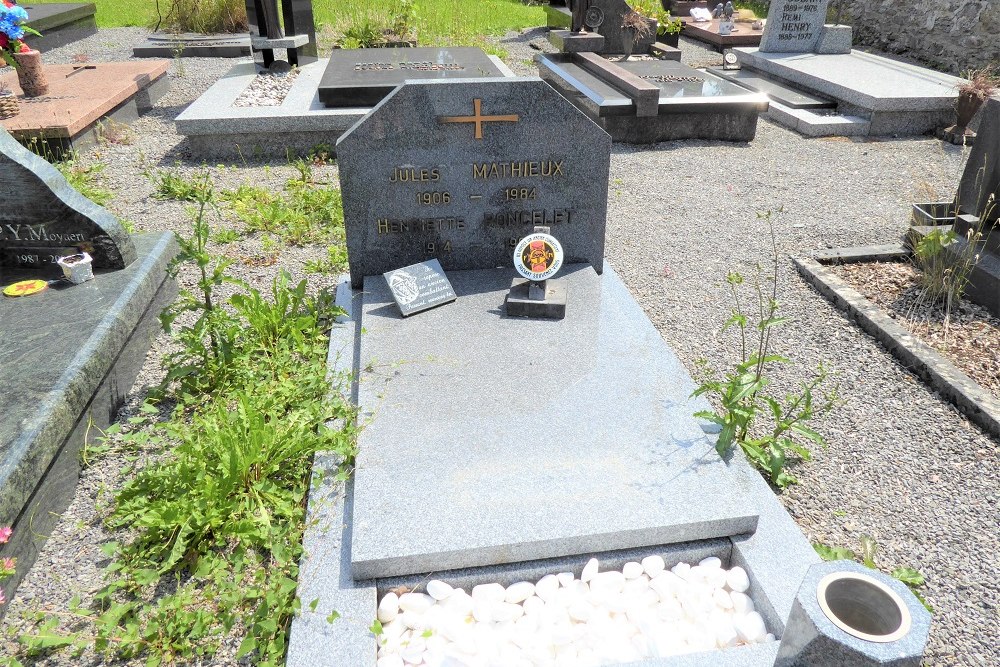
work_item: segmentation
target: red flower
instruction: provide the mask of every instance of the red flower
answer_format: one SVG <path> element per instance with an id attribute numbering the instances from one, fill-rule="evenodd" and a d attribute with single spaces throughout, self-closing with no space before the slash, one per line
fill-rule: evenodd
<path id="1" fill-rule="evenodd" d="M 9 41 L 6 35 L 2 34 L 0 34 L 0 49 L 6 49 L 9 45 Z"/>
<path id="2" fill-rule="evenodd" d="M 3 3 L 6 7 L 10 8 L 14 6 L 14 3 L 8 0 L 3 0 Z"/>

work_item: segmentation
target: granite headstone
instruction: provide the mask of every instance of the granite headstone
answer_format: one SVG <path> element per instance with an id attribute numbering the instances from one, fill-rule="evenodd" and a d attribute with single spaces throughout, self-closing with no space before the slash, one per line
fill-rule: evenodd
<path id="1" fill-rule="evenodd" d="M 504 75 L 482 49 L 471 47 L 420 47 L 412 48 L 334 49 L 319 85 L 319 99 L 326 107 L 370 107 L 375 105 L 406 80 L 433 80 L 461 78 L 496 77 Z"/>
<path id="2" fill-rule="evenodd" d="M 453 301 L 457 298 L 451 284 L 437 259 L 430 260 L 385 273 L 384 276 L 403 317 L 411 315 Z"/>
<path id="3" fill-rule="evenodd" d="M 768 19 L 765 26 L 759 47 L 761 52 L 815 52 L 823 31 L 829 0 L 772 0 L 768 13 Z"/>
<path id="4" fill-rule="evenodd" d="M 956 202 L 961 213 L 982 218 L 984 222 L 996 224 L 1000 217 L 1000 99 L 993 97 L 987 100 L 981 112 L 981 120 L 977 136 L 961 179 Z M 993 203 L 989 202 L 992 195 Z"/>
<path id="5" fill-rule="evenodd" d="M 4 193 L 0 207 L 0 269 L 15 267 L 22 269 L 55 269 L 58 257 L 86 251 L 92 256 L 94 269 L 122 269 L 136 259 L 136 251 L 128 234 L 111 213 L 79 194 L 51 164 L 25 148 L 0 127 L 0 192 Z"/>
<path id="6" fill-rule="evenodd" d="M 626 28 L 622 26 L 625 15 L 635 10 L 623 0 L 590 0 L 587 17 L 588 27 L 593 31 L 603 36 L 605 40 L 601 53 L 618 54 L 628 51 L 637 54 L 646 53 L 655 40 L 656 34 L 655 20 L 648 19 L 650 30 L 643 36 L 636 35 L 633 46 L 626 48 Z M 599 16 L 599 23 L 593 19 Z"/>
<path id="7" fill-rule="evenodd" d="M 600 272 L 603 266 L 611 137 L 547 84 L 536 77 L 416 82 L 404 83 L 338 140 L 337 149 L 352 285 L 360 287 L 365 276 L 377 275 L 402 266 L 437 257 L 445 270 L 510 267 L 513 247 L 537 225 L 549 226 L 563 244 L 567 263 L 587 262 Z"/>

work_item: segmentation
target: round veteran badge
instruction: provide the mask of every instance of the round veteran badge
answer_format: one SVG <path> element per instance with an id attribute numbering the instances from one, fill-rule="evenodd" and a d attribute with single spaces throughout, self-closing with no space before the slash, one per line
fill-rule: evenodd
<path id="1" fill-rule="evenodd" d="M 48 288 L 48 283 L 44 280 L 25 280 L 10 285 L 3 289 L 4 295 L 11 297 L 29 296 L 40 292 Z"/>
<path id="2" fill-rule="evenodd" d="M 513 258 L 515 267 L 520 275 L 532 281 L 543 281 L 555 275 L 562 266 L 564 254 L 561 244 L 555 237 L 544 233 L 533 233 L 520 240 L 515 249 Z"/>

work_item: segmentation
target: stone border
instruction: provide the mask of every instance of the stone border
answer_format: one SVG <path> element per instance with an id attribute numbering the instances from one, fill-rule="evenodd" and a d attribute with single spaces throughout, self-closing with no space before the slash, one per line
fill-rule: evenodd
<path id="1" fill-rule="evenodd" d="M 791 257 L 793 262 L 802 276 L 820 292 L 890 351 L 905 366 L 923 379 L 955 405 L 960 411 L 994 437 L 1000 437 L 1000 402 L 942 355 L 904 329 L 880 309 L 833 273 L 825 264 L 851 263 L 893 260 L 911 257 L 911 252 L 902 246 L 870 246 L 864 247 L 835 249 L 817 254 L 812 258 Z"/>

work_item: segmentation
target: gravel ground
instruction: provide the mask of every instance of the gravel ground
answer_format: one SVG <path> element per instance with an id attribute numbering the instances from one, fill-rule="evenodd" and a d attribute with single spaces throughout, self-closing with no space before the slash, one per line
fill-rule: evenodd
<path id="1" fill-rule="evenodd" d="M 843 403 L 816 426 L 831 441 L 828 449 L 816 451 L 814 461 L 795 470 L 802 483 L 780 497 L 809 539 L 857 549 L 862 534 L 876 538 L 883 567 L 912 566 L 927 575 L 926 598 L 936 608 L 926 662 L 930 665 L 994 665 L 1000 663 L 998 599 L 1000 574 L 997 492 L 1000 480 L 998 445 L 899 364 L 798 276 L 787 257 L 821 248 L 897 242 L 907 226 L 909 204 L 935 191 L 949 197 L 957 184 L 964 156 L 960 149 L 928 138 L 872 141 L 839 139 L 810 140 L 761 120 L 756 139 L 749 145 L 702 141 L 671 142 L 641 148 L 613 146 L 606 255 L 665 338 L 690 369 L 702 357 L 718 368 L 733 362 L 734 340 L 717 332 L 731 309 L 721 284 L 728 270 L 751 272 L 755 262 L 767 262 L 771 243 L 757 211 L 785 209 L 776 219 L 781 313 L 793 318 L 777 338 L 777 351 L 800 363 L 775 370 L 775 388 L 787 390 L 822 360 L 836 372 Z M 185 58 L 170 65 L 171 92 L 133 126 L 134 143 L 107 145 L 84 155 L 83 162 L 104 162 L 103 183 L 116 194 L 108 208 L 146 230 L 187 231 L 190 225 L 182 204 L 151 199 L 152 186 L 142 171 L 175 165 L 189 173 L 200 166 L 188 158 L 170 120 L 237 61 Z M 27 626 L 21 615 L 37 610 L 64 610 L 73 594 L 87 599 L 100 587 L 101 544 L 109 538 L 99 522 L 130 461 L 121 452 L 85 471 L 73 502 L 9 608 L 0 642 Z M 325 253 L 318 247 L 265 249 L 258 234 L 217 249 L 239 259 L 233 269 L 250 283 L 264 287 L 279 267 L 301 277 L 304 263 Z M 86 54 L 92 61 L 124 59 L 146 31 L 115 28 L 46 55 L 48 62 L 67 62 Z M 250 162 L 212 169 L 219 188 L 253 182 L 278 188 L 293 172 L 288 166 Z M 531 57 L 548 46 L 540 29 L 500 40 L 510 66 L 522 74 L 534 74 Z M 130 416 L 147 388 L 160 378 L 159 358 L 168 342 L 157 339 L 122 416 Z M 683 39 L 685 63 L 718 64 L 719 55 Z M 37 663 L 48 665 L 100 664 L 90 653 L 78 658 L 58 654 Z M 231 664 L 235 646 L 227 644 L 213 664 Z M 316 167 L 317 178 L 336 180 L 336 166 Z M 331 286 L 330 277 L 312 277 L 314 290 Z M 0 644 L 0 656 L 14 645 Z"/>
<path id="2" fill-rule="evenodd" d="M 919 284 L 920 271 L 908 262 L 867 262 L 833 267 L 836 272 L 863 295 L 881 308 L 909 331 L 942 354 L 1000 401 L 1000 319 L 981 306 L 968 300 L 958 302 L 947 316 L 943 304 L 928 303 Z"/>

